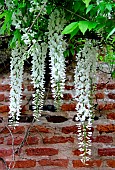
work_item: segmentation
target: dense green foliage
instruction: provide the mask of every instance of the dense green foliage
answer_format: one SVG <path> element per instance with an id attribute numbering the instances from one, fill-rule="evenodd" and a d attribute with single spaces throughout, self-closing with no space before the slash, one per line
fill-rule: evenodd
<path id="1" fill-rule="evenodd" d="M 47 37 L 44 33 L 48 31 L 48 21 L 49 17 L 54 9 L 58 9 L 59 10 L 63 9 L 65 13 L 66 26 L 62 33 L 67 35 L 65 37 L 69 45 L 67 51 L 65 52 L 65 56 L 69 56 L 72 52 L 72 56 L 75 52 L 77 46 L 77 50 L 79 49 L 77 41 L 78 42 L 85 39 L 85 38 L 98 40 L 102 46 L 107 47 L 107 53 L 105 61 L 114 64 L 115 54 L 114 50 L 115 48 L 114 44 L 115 42 L 115 1 L 113 0 L 65 0 L 59 1 L 61 0 L 50 0 L 46 1 L 42 0 L 32 0 L 34 1 L 28 0 L 1 0 L 0 3 L 0 35 L 9 35 L 11 39 L 10 42 L 10 46 L 11 48 L 15 46 L 15 42 L 18 40 L 19 43 L 24 43 L 21 37 L 23 34 L 23 29 L 14 26 L 14 14 L 18 16 L 18 23 L 20 19 L 21 28 L 26 28 L 28 33 L 29 32 L 33 31 L 37 33 L 32 38 L 30 33 L 31 39 L 42 40 L 44 39 L 47 44 Z M 112 55 L 108 54 L 108 49 L 110 49 Z M 103 51 L 101 48 L 101 54 Z M 33 10 L 33 8 L 36 9 L 37 10 Z"/>

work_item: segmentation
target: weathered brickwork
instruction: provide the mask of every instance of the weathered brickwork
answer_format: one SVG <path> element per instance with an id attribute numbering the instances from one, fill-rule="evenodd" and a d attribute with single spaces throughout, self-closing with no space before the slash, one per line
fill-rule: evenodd
<path id="1" fill-rule="evenodd" d="M 92 152 L 91 159 L 85 166 L 80 160 L 80 154 L 82 154 L 78 147 L 78 141 L 77 136 L 78 132 L 78 128 L 75 121 L 75 116 L 77 113 L 75 109 L 77 103 L 76 103 L 74 99 L 74 94 L 73 75 L 73 69 L 69 74 L 69 78 L 66 82 L 65 89 L 62 106 L 60 112 L 55 112 L 55 108 L 53 106 L 53 98 L 50 92 L 45 99 L 46 106 L 43 112 L 39 122 L 33 123 L 33 126 L 31 123 L 33 119 L 32 114 L 31 97 L 34 90 L 33 86 L 30 82 L 30 76 L 26 72 L 24 75 L 22 103 L 21 117 L 19 126 L 15 127 L 8 126 L 7 128 L 5 121 L 7 121 L 8 114 L 9 108 L 9 94 L 10 88 L 8 75 L 0 75 L 0 158 L 2 158 L 5 160 L 8 166 L 15 170 L 19 169 L 20 170 L 59 170 L 73 170 L 77 169 L 82 170 L 88 170 L 92 169 L 97 170 L 110 170 L 115 169 L 115 103 L 115 83 L 112 79 L 108 81 L 107 77 L 104 74 L 100 73 L 97 82 L 96 86 L 95 103 L 94 109 L 95 114 L 93 126 L 91 130 L 93 134 L 91 138 L 92 142 Z M 2 161 L 2 159 L 0 159 L 0 168 L 5 166 Z M 12 155 L 16 156 L 15 157 L 15 161 L 12 161 Z M 15 146 L 13 151 L 12 144 Z"/>

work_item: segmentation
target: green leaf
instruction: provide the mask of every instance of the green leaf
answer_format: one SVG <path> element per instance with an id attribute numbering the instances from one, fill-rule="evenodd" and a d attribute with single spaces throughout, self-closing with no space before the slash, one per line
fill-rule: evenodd
<path id="1" fill-rule="evenodd" d="M 72 23 L 65 27 L 65 28 L 62 32 L 62 34 L 69 34 L 75 29 L 78 27 L 78 22 L 72 22 Z"/>
<path id="2" fill-rule="evenodd" d="M 110 4 L 106 4 L 106 8 L 110 11 L 112 10 L 112 5 Z"/>
<path id="3" fill-rule="evenodd" d="M 112 41 L 113 44 L 115 41 L 115 36 Z"/>
<path id="4" fill-rule="evenodd" d="M 111 73 L 113 79 L 114 77 L 115 79 L 115 71 L 114 71 Z"/>
<path id="5" fill-rule="evenodd" d="M 72 39 L 77 33 L 79 29 L 79 27 L 77 27 L 77 28 L 73 30 L 70 34 L 71 34 L 70 39 Z"/>
<path id="6" fill-rule="evenodd" d="M 73 8 L 75 12 L 79 11 L 77 10 L 80 9 L 81 3 L 75 2 Z"/>
<path id="7" fill-rule="evenodd" d="M 4 5 L 4 0 L 0 0 L 0 4 Z"/>
<path id="8" fill-rule="evenodd" d="M 19 10 L 20 8 L 24 8 L 26 5 L 26 3 L 23 3 L 23 2 L 19 4 L 18 5 Z M 18 3 L 19 3 L 19 2 L 18 1 Z"/>
<path id="9" fill-rule="evenodd" d="M 51 5 L 47 5 L 49 6 L 46 6 L 47 14 L 49 15 L 50 14 L 52 10 L 52 6 Z"/>
<path id="10" fill-rule="evenodd" d="M 74 49 L 70 49 L 72 55 L 74 55 L 75 51 Z"/>
<path id="11" fill-rule="evenodd" d="M 88 7 L 90 2 L 92 1 L 90 0 L 82 0 L 86 5 L 86 7 Z"/>
<path id="12" fill-rule="evenodd" d="M 90 31 L 96 27 L 97 25 L 97 23 L 92 21 L 89 21 L 88 27 L 89 31 Z"/>
<path id="13" fill-rule="evenodd" d="M 3 24 L 1 28 L 0 29 L 0 34 L 2 34 L 3 35 L 6 29 L 6 24 Z"/>
<path id="14" fill-rule="evenodd" d="M 65 50 L 67 51 L 64 51 L 64 57 L 68 57 L 69 55 L 69 50 Z"/>
<path id="15" fill-rule="evenodd" d="M 80 30 L 83 34 L 84 35 L 88 28 L 89 22 L 90 21 L 79 21 L 78 25 Z"/>
<path id="16" fill-rule="evenodd" d="M 4 17 L 5 17 L 6 13 L 6 11 L 4 11 L 4 12 L 0 14 L 0 19 Z"/>
<path id="17" fill-rule="evenodd" d="M 21 39 L 21 35 L 19 30 L 17 29 L 14 33 L 14 37 L 12 39 L 10 43 L 10 47 L 12 48 L 15 47 L 16 43 L 17 40 L 20 45 Z"/>
<path id="18" fill-rule="evenodd" d="M 4 22 L 1 28 L 0 29 L 0 34 L 4 34 L 6 31 L 8 35 L 9 33 L 10 35 L 10 29 L 12 21 L 11 19 L 12 17 L 12 11 L 4 11 L 3 15 L 2 13 L 1 15 L 1 19 L 4 15 L 5 19 Z"/>
<path id="19" fill-rule="evenodd" d="M 99 4 L 99 8 L 102 14 L 103 12 L 104 14 L 105 8 L 105 4 L 106 3 L 102 2 Z"/>
<path id="20" fill-rule="evenodd" d="M 115 30 L 115 26 L 108 35 L 106 39 L 108 39 L 113 33 L 114 35 Z"/>
<path id="21" fill-rule="evenodd" d="M 100 61 L 103 61 L 103 56 L 101 56 L 99 57 Z"/>
<path id="22" fill-rule="evenodd" d="M 88 6 L 86 10 L 86 14 L 90 11 L 92 11 L 90 10 L 94 7 L 93 6 L 92 4 Z"/>

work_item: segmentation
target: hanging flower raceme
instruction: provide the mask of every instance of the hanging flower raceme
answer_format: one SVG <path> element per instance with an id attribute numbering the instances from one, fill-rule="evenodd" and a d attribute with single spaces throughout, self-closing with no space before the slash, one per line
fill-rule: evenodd
<path id="1" fill-rule="evenodd" d="M 63 36 L 61 34 L 62 31 L 65 23 L 64 15 L 63 11 L 61 11 L 55 10 L 51 15 L 49 20 L 48 27 L 49 32 L 48 33 L 48 37 L 49 53 L 50 59 L 51 77 L 51 85 L 54 101 L 56 105 L 56 106 L 58 110 L 61 103 L 61 100 L 63 96 L 64 87 L 65 79 L 65 61 L 64 54 L 63 54 L 66 49 L 66 44 L 64 40 L 63 41 Z"/>
<path id="2" fill-rule="evenodd" d="M 10 75 L 11 81 L 10 99 L 10 103 L 9 120 L 9 124 L 17 125 L 15 124 L 19 123 L 20 112 L 21 108 L 21 99 L 22 89 L 23 73 L 23 69 L 25 56 L 24 56 L 26 49 L 23 45 L 23 49 L 18 43 L 16 43 L 16 47 L 12 50 L 11 55 L 10 69 L 11 73 Z"/>
<path id="3" fill-rule="evenodd" d="M 45 43 L 41 43 L 40 45 L 38 43 L 34 44 L 31 48 L 32 64 L 32 82 L 34 86 L 35 90 L 35 94 L 33 94 L 33 106 L 34 118 L 37 120 L 39 120 L 40 113 L 42 108 L 43 108 L 43 102 L 45 89 L 44 88 L 44 82 L 45 66 L 45 61 L 47 50 L 47 44 Z"/>
<path id="4" fill-rule="evenodd" d="M 75 70 L 74 82 L 75 82 L 76 95 L 77 107 L 76 105 L 77 114 L 76 121 L 78 121 L 78 140 L 80 141 L 79 144 L 80 151 L 83 153 L 81 154 L 82 158 L 81 161 L 85 162 L 89 160 L 89 156 L 87 155 L 91 155 L 91 148 L 90 150 L 91 142 L 91 137 L 92 133 L 91 131 L 93 115 L 93 108 L 92 104 L 93 96 L 92 92 L 93 92 L 92 86 L 95 80 L 96 68 L 96 61 L 97 51 L 96 47 L 93 47 L 91 42 L 87 40 L 86 41 L 84 47 L 77 55 L 76 57 L 77 63 Z"/>
<path id="5" fill-rule="evenodd" d="M 36 17 L 36 12 L 37 14 L 41 11 L 41 13 L 42 15 L 47 13 L 47 11 L 45 7 L 47 2 L 47 0 L 43 0 L 40 2 L 41 1 L 38 2 L 34 0 L 31 0 L 30 2 L 31 6 L 30 6 L 29 10 L 32 14 L 33 11 Z M 42 9 L 42 11 L 40 10 Z"/>

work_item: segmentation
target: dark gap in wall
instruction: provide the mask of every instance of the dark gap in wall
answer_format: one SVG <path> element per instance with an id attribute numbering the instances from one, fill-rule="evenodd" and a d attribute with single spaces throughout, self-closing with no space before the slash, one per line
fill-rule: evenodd
<path id="1" fill-rule="evenodd" d="M 34 118 L 34 116 L 32 115 L 25 114 L 20 116 L 19 117 L 19 123 L 29 123 L 33 122 Z M 9 123 L 11 119 L 8 119 L 8 121 Z"/>
<path id="2" fill-rule="evenodd" d="M 43 105 L 43 106 L 42 110 L 45 111 L 55 112 L 57 110 L 55 106 L 53 105 Z M 33 105 L 29 105 L 29 110 L 33 111 Z"/>
<path id="3" fill-rule="evenodd" d="M 4 122 L 3 121 L 3 117 L 0 117 L 0 123 Z"/>
<path id="4" fill-rule="evenodd" d="M 62 116 L 52 116 L 48 115 L 44 117 L 46 118 L 48 122 L 57 123 L 61 123 L 67 121 L 68 119 Z"/>
<path id="5" fill-rule="evenodd" d="M 48 111 L 55 112 L 57 110 L 55 106 L 53 105 L 44 105 L 43 107 L 43 111 Z"/>
<path id="6" fill-rule="evenodd" d="M 25 114 L 23 115 L 22 115 L 18 118 L 20 118 L 19 121 L 21 123 L 29 123 L 33 122 L 34 118 L 34 116 L 32 115 Z"/>

